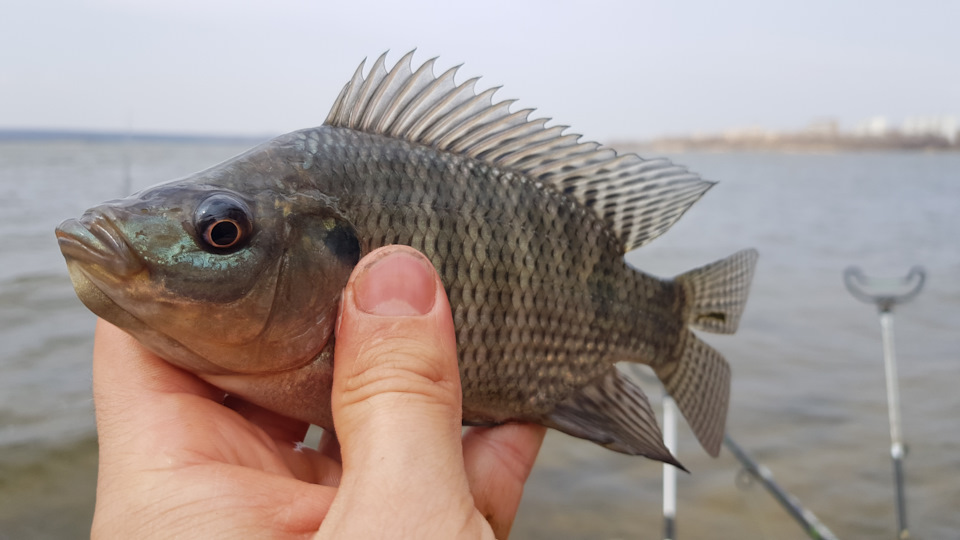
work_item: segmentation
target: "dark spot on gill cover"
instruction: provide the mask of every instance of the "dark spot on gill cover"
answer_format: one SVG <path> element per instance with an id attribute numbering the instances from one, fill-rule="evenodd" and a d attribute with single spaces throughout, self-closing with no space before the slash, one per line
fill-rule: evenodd
<path id="1" fill-rule="evenodd" d="M 358 263 L 361 253 L 361 247 L 358 239 L 352 226 L 347 223 L 341 222 L 337 222 L 335 226 L 328 232 L 325 238 L 325 243 L 330 252 L 334 255 L 343 263 L 352 267 Z"/>
<path id="2" fill-rule="evenodd" d="M 700 318 L 705 319 L 712 319 L 717 320 L 721 322 L 726 322 L 726 317 L 725 313 L 719 312 L 710 312 L 700 316 Z"/>

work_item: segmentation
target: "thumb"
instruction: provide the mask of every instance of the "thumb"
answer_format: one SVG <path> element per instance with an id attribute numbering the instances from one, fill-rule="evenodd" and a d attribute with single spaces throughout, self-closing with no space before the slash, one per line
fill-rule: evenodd
<path id="1" fill-rule="evenodd" d="M 433 265 L 418 251 L 402 246 L 389 246 L 373 252 L 360 261 L 347 284 L 342 299 L 335 351 L 332 411 L 344 467 L 341 486 L 327 521 L 369 522 L 369 515 L 397 514 L 398 506 L 411 505 L 404 515 L 413 523 L 422 522 L 459 506 L 468 511 L 474 508 L 464 470 L 461 442 L 461 394 L 454 326 L 447 298 Z M 343 515 L 356 513 L 357 520 Z"/>

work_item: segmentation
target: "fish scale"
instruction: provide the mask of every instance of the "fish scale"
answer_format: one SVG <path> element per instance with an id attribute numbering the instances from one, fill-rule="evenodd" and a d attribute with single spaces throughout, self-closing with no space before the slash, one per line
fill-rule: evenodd
<path id="1" fill-rule="evenodd" d="M 394 242 L 417 248 L 432 261 L 446 289 L 456 329 L 465 424 L 534 421 L 615 450 L 679 464 L 663 444 L 653 411 L 643 391 L 615 367 L 617 361 L 649 364 L 676 401 L 704 448 L 715 456 L 720 448 L 729 398 L 730 366 L 690 330 L 734 333 L 743 310 L 757 256 L 751 249 L 664 281 L 628 267 L 622 256 L 661 235 L 714 184 L 666 160 L 620 154 L 529 116 L 533 109 L 510 111 L 511 100 L 493 103 L 493 90 L 475 91 L 476 78 L 456 85 L 454 68 L 434 77 L 432 59 L 414 71 L 409 53 L 388 70 L 381 56 L 365 76 L 362 63 L 335 102 L 323 126 L 283 135 L 217 166 L 90 210 L 81 219 L 65 221 L 56 231 L 79 297 L 92 311 L 125 329 L 163 358 L 240 397 L 281 414 L 333 429 L 330 401 L 335 319 L 342 290 L 361 255 Z"/>

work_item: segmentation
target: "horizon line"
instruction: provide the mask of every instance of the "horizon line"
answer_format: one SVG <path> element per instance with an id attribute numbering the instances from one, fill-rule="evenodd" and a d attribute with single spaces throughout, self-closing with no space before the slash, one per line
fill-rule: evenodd
<path id="1" fill-rule="evenodd" d="M 0 141 L 59 140 L 77 140 L 117 142 L 127 140 L 137 141 L 170 142 L 180 141 L 185 142 L 243 142 L 264 141 L 274 138 L 277 134 L 264 133 L 260 134 L 236 134 L 150 131 L 129 131 L 74 128 L 36 128 L 0 127 Z"/>

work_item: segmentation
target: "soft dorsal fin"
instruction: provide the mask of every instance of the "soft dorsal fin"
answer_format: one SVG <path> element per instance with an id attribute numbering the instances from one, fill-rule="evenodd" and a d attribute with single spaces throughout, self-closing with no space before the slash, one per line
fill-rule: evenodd
<path id="1" fill-rule="evenodd" d="M 388 71 L 385 67 L 386 52 L 378 58 L 365 78 L 362 63 L 338 97 L 326 120 L 328 125 L 388 136 L 471 157 L 501 168 L 521 173 L 549 185 L 570 196 L 605 220 L 620 239 L 625 252 L 640 247 L 668 230 L 713 184 L 665 159 L 644 160 L 635 154 L 621 154 L 592 142 L 580 142 L 580 135 L 563 133 L 567 126 L 546 127 L 546 119 L 528 119 L 532 109 L 510 112 L 513 100 L 492 102 L 494 88 L 479 92 L 475 90 L 476 78 L 455 85 L 454 76 L 459 67 L 452 68 L 437 76 L 433 74 L 434 58 L 412 70 L 413 51 L 405 55 Z"/>

